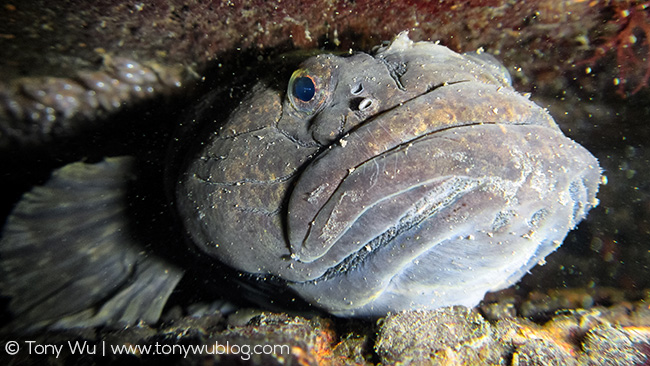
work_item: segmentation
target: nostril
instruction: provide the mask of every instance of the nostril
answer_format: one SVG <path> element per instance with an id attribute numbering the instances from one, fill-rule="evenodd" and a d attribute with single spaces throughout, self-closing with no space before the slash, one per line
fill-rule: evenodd
<path id="1" fill-rule="evenodd" d="M 362 111 L 366 110 L 372 106 L 372 100 L 368 98 L 364 98 L 359 104 L 359 110 Z"/>
<path id="2" fill-rule="evenodd" d="M 360 83 L 357 84 L 352 86 L 351 89 L 351 94 L 356 95 L 358 95 L 362 93 L 364 89 L 362 84 Z"/>
<path id="3" fill-rule="evenodd" d="M 369 109 L 373 104 L 373 100 L 369 98 L 356 98 L 351 101 L 350 106 L 351 110 L 365 111 Z"/>

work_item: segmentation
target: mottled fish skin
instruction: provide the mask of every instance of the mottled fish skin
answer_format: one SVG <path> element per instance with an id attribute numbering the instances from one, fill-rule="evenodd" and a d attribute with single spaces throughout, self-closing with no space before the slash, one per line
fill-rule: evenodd
<path id="1" fill-rule="evenodd" d="M 430 42 L 411 42 L 405 32 L 373 55 L 359 53 L 344 57 L 321 55 L 306 60 L 290 81 L 287 94 L 260 84 L 222 126 L 212 132 L 187 162 L 176 191 L 177 206 L 189 234 L 200 249 L 242 272 L 279 277 L 302 297 L 322 309 L 341 316 L 381 316 L 387 312 L 411 309 L 432 309 L 448 305 L 476 306 L 486 292 L 508 287 L 559 246 L 567 235 L 597 203 L 596 195 L 601 178 L 598 162 L 587 150 L 564 135 L 546 111 L 512 88 L 509 74 L 495 59 L 480 53 L 462 55 Z"/>

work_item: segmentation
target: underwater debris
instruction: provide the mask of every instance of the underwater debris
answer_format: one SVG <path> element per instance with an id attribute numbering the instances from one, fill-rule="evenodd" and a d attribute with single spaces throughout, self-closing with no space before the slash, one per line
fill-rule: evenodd
<path id="1" fill-rule="evenodd" d="M 611 51 L 615 53 L 616 62 L 618 70 L 618 76 L 612 81 L 617 88 L 617 93 L 624 98 L 635 94 L 647 86 L 650 78 L 650 14 L 648 10 L 650 2 L 636 3 L 624 2 L 612 2 L 613 16 L 607 23 L 616 26 L 618 30 L 614 35 L 603 39 L 603 43 L 595 48 L 595 54 L 591 57 L 578 64 L 593 64 L 601 59 Z"/>

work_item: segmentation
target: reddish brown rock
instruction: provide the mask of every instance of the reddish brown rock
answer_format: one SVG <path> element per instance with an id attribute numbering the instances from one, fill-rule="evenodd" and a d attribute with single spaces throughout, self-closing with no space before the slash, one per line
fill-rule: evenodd
<path id="1" fill-rule="evenodd" d="M 218 2 L 160 0 L 148 2 L 132 1 L 115 2 L 106 0 L 91 2 L 71 1 L 55 3 L 38 0 L 7 3 L 2 11 L 6 20 L 0 27 L 0 147 L 12 143 L 39 143 L 55 137 L 73 134 L 88 120 L 94 120 L 125 106 L 136 104 L 155 95 L 173 93 L 179 85 L 191 83 L 211 65 L 231 63 L 243 54 L 270 54 L 298 48 L 369 49 L 407 29 L 414 40 L 437 40 L 457 51 L 473 50 L 482 47 L 498 56 L 508 67 L 524 90 L 538 89 L 556 93 L 576 83 L 595 93 L 610 85 L 614 72 L 604 70 L 597 79 L 610 84 L 593 83 L 595 71 L 587 75 L 578 63 L 592 56 L 597 44 L 628 30 L 632 18 L 620 20 L 621 15 L 611 15 L 612 7 L 603 2 L 534 0 L 511 2 L 505 0 L 445 2 L 420 0 L 403 2 L 330 0 L 326 1 L 245 1 L 237 0 Z M 139 72 L 152 75 L 149 79 L 128 76 L 115 68 L 114 60 L 130 60 Z M 118 84 L 110 88 L 98 90 L 87 83 L 89 78 Z M 642 25 L 646 15 L 631 3 L 634 23 Z M 625 4 L 616 4 L 614 11 L 625 11 Z M 599 53 L 593 62 L 603 58 Z"/>

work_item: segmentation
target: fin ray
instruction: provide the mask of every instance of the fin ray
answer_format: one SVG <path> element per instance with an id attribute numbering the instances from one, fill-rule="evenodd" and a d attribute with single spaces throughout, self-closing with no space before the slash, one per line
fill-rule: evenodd
<path id="1" fill-rule="evenodd" d="M 127 214 L 129 185 L 134 178 L 135 161 L 128 157 L 115 157 L 93 164 L 80 162 L 67 165 L 55 171 L 48 182 L 25 194 L 8 219 L 0 243 L 0 293 L 11 298 L 8 309 L 14 317 L 8 328 L 15 329 L 36 329 L 47 326 L 60 327 L 103 325 L 130 325 L 139 321 L 156 322 L 168 297 L 182 275 L 182 271 L 155 254 L 147 253 L 145 246 L 136 239 Z"/>

